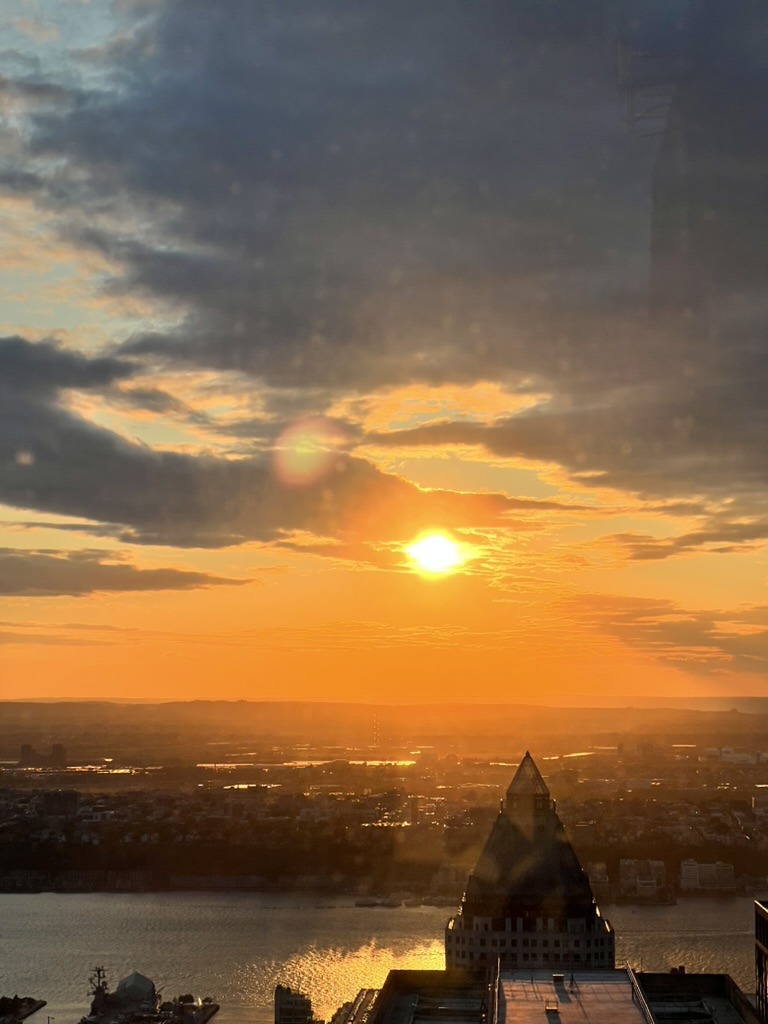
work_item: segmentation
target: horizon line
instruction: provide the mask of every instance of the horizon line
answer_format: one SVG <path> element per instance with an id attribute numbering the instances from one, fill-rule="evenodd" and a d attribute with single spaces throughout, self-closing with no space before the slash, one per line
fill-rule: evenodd
<path id="1" fill-rule="evenodd" d="M 670 697 L 631 695 L 616 698 L 600 695 L 582 694 L 577 697 L 557 695 L 550 698 L 520 699 L 514 701 L 441 699 L 401 701 L 361 701 L 340 699 L 217 697 L 189 697 L 167 696 L 160 697 L 90 696 L 0 697 L 0 704 L 21 703 L 49 704 L 60 703 L 97 703 L 159 705 L 171 703 L 279 704 L 323 705 L 373 707 L 445 706 L 486 707 L 524 707 L 548 709 L 567 706 L 572 709 L 657 710 L 683 709 L 700 710 L 708 707 L 713 710 L 732 710 L 738 713 L 754 713 L 739 704 L 768 705 L 768 696 L 750 694 Z"/>

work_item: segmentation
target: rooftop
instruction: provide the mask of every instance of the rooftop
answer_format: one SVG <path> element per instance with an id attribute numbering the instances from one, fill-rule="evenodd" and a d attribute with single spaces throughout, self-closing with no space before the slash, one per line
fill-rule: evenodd
<path id="1" fill-rule="evenodd" d="M 595 970 L 561 974 L 550 971 L 503 971 L 500 978 L 498 1024 L 528 1024 L 533 1021 L 588 1024 L 594 1022 L 617 1024 L 640 1024 L 646 1020 L 635 998 L 633 987 L 628 972 L 621 970 Z"/>
<path id="2" fill-rule="evenodd" d="M 678 1024 L 682 1021 L 695 1021 L 699 1024 L 758 1024 L 759 1018 L 754 1008 L 731 978 L 724 974 L 679 974 L 639 973 L 637 977 L 656 1024 Z"/>
<path id="3" fill-rule="evenodd" d="M 706 1024 L 759 1024 L 756 1011 L 728 975 L 636 973 L 619 968 L 611 970 L 577 970 L 560 973 L 549 970 L 500 970 L 496 1000 L 481 979 L 455 971 L 391 971 L 371 1013 L 370 1024 L 542 1024 L 648 1024 L 673 1024 L 693 1020 Z"/>

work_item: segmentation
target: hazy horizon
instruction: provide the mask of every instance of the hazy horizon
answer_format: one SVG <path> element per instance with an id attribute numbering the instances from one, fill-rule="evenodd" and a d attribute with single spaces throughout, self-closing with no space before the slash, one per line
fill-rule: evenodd
<path id="1" fill-rule="evenodd" d="M 281 699 L 266 697 L 259 698 L 171 697 L 127 697 L 123 696 L 69 697 L 64 696 L 0 698 L 0 704 L 30 703 L 35 704 L 81 703 L 140 704 L 146 705 L 175 703 L 190 704 L 251 704 L 359 707 L 388 707 L 393 708 L 426 707 L 437 709 L 444 707 L 506 708 L 547 709 L 567 707 L 573 710 L 686 710 L 737 711 L 741 714 L 753 714 L 760 715 L 768 713 L 768 697 L 741 695 L 702 697 L 646 697 L 640 696 L 602 697 L 579 694 L 570 696 L 558 695 L 536 701 L 487 701 L 427 699 L 415 696 L 412 701 L 342 700 L 289 698 Z"/>

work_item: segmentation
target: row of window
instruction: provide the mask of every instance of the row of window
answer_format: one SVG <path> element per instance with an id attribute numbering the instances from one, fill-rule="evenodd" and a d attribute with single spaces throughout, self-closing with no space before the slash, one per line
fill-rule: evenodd
<path id="1" fill-rule="evenodd" d="M 472 936 L 455 933 L 451 938 L 454 944 L 462 946 L 467 945 L 484 948 L 488 945 L 493 948 L 518 948 L 518 942 L 518 938 L 492 938 L 488 940 L 484 938 L 477 940 Z M 546 938 L 539 940 L 535 938 L 523 938 L 519 943 L 522 948 L 536 948 L 540 945 L 544 950 L 550 947 L 550 940 Z M 584 938 L 583 943 L 585 948 L 603 948 L 610 944 L 606 937 Z M 562 946 L 572 948 L 579 948 L 582 944 L 582 940 L 578 939 L 562 940 Z M 561 948 L 561 941 L 558 937 L 551 941 L 552 948 Z"/>
<path id="2" fill-rule="evenodd" d="M 588 963 L 593 963 L 593 953 L 587 952 L 584 956 L 578 951 L 558 953 L 560 952 L 549 953 L 523 952 L 515 954 L 507 954 L 502 957 L 502 964 L 511 964 L 528 963 L 532 965 L 536 963 L 559 964 L 566 964 L 584 961 Z M 480 953 L 476 953 L 472 950 L 461 950 L 454 953 L 454 960 L 479 961 L 485 961 L 486 957 Z M 600 964 L 612 964 L 612 959 L 607 951 L 594 953 L 594 962 Z"/>
<path id="3" fill-rule="evenodd" d="M 586 920 L 582 918 L 567 919 L 563 928 L 563 922 L 550 918 L 507 918 L 503 923 L 501 919 L 473 916 L 472 921 L 472 930 L 477 931 L 511 930 L 516 931 L 533 931 L 540 932 L 545 930 L 552 931 L 558 930 L 570 933 L 582 933 L 588 930 L 588 925 Z"/>

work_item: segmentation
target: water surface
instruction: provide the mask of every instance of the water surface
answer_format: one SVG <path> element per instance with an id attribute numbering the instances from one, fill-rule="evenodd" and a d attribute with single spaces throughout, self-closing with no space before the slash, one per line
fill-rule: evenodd
<path id="1" fill-rule="evenodd" d="M 353 997 L 360 987 L 381 985 L 389 968 L 443 968 L 442 930 L 450 911 L 436 907 L 356 908 L 350 898 L 245 893 L 77 894 L 36 894 L 0 894 L 0 994 L 35 995 L 49 1003 L 31 1022 L 45 1024 L 47 1014 L 55 1018 L 55 1024 L 76 1024 L 88 1007 L 88 977 L 95 964 L 105 965 L 112 985 L 134 969 L 149 975 L 168 997 L 189 991 L 201 996 L 212 995 L 222 1006 L 219 1024 L 268 1024 L 272 1019 L 272 992 L 278 981 L 310 993 L 317 1014 L 327 1020 L 340 1003 Z M 605 912 L 617 931 L 617 963 L 627 959 L 635 966 L 664 972 L 681 963 L 690 971 L 725 971 L 747 991 L 753 991 L 753 911 L 750 897 L 689 899 L 671 907 L 606 906 Z"/>

